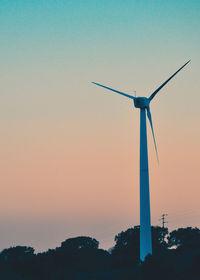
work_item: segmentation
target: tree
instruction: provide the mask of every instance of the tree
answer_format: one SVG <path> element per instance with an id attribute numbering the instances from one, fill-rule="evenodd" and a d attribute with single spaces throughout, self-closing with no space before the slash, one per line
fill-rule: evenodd
<path id="1" fill-rule="evenodd" d="M 180 228 L 177 230 L 172 231 L 169 235 L 168 240 L 168 244 L 169 248 L 176 247 L 178 253 L 179 252 L 188 251 L 196 249 L 200 249 L 200 230 L 197 228 L 188 227 L 186 228 Z"/>
<path id="2" fill-rule="evenodd" d="M 11 247 L 2 251 L 0 255 L 1 265 L 5 268 L 6 272 L 11 271 L 15 274 L 16 272 L 16 275 L 20 276 L 20 278 L 24 277 L 26 274 L 30 273 L 30 267 L 32 264 L 32 262 L 35 257 L 34 253 L 34 249 L 31 247 L 21 246 L 17 246 L 15 247 Z"/>
<path id="3" fill-rule="evenodd" d="M 88 248 L 98 249 L 99 243 L 97 240 L 90 237 L 80 236 L 81 237 L 70 238 L 61 243 L 61 248 L 71 250 L 76 250 L 85 248 L 90 249 Z"/>
<path id="4" fill-rule="evenodd" d="M 34 249 L 31 247 L 21 246 L 17 246 L 15 247 L 11 247 L 2 251 L 0 255 L 0 259 L 5 262 L 11 263 L 16 262 L 20 262 L 33 256 L 34 254 Z"/>
<path id="5" fill-rule="evenodd" d="M 139 261 L 139 235 L 140 227 L 138 226 L 133 227 L 135 228 L 130 228 L 127 230 L 122 232 L 115 236 L 115 239 L 116 243 L 111 252 L 113 257 L 114 265 L 114 266 L 119 267 L 123 266 L 127 266 L 138 263 Z"/>
<path id="6" fill-rule="evenodd" d="M 85 253 L 89 250 L 98 250 L 99 243 L 97 240 L 90 237 L 84 236 L 78 236 L 80 237 L 70 238 L 61 243 L 61 247 L 58 247 L 54 250 L 49 251 L 48 256 L 49 258 L 54 259 L 56 264 L 63 267 L 71 267 L 75 266 L 78 262 L 80 258 L 79 256 L 81 251 L 82 255 L 84 250 Z"/>
<path id="7" fill-rule="evenodd" d="M 120 257 L 120 262 L 122 265 L 125 264 L 127 265 L 132 264 L 139 262 L 140 258 L 140 226 L 135 226 L 134 228 L 130 228 L 127 230 L 122 232 L 115 236 L 115 239 L 116 243 L 111 252 L 114 257 L 118 256 L 118 260 Z M 167 244 L 165 240 L 165 238 L 168 233 L 168 229 L 157 226 L 156 227 L 152 226 L 151 228 L 152 234 L 152 240 L 153 254 L 157 254 L 159 255 L 164 253 L 167 249 Z"/>
<path id="8" fill-rule="evenodd" d="M 159 255 L 165 253 L 165 252 L 167 249 L 168 245 L 166 241 L 166 237 L 168 233 L 168 229 L 166 228 L 161 227 L 157 226 L 153 226 L 151 227 L 152 231 L 152 250 L 153 255 Z"/>

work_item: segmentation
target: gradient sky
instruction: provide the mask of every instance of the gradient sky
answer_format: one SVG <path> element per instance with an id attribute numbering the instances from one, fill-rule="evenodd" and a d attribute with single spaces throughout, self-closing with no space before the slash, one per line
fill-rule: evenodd
<path id="1" fill-rule="evenodd" d="M 200 124 L 200 81 L 199 77 L 200 61 L 200 2 L 196 0 L 159 0 L 155 1 L 135 0 L 47 0 L 11 1 L 1 0 L 0 7 L 0 146 L 0 190 L 0 249 L 16 245 L 29 245 L 40 251 L 59 246 L 60 242 L 70 237 L 85 235 L 94 237 L 100 241 L 100 247 L 107 248 L 112 247 L 115 234 L 139 223 L 139 113 L 130 100 L 92 85 L 89 81 L 95 81 L 132 94 L 136 89 L 137 95 L 148 96 L 175 71 L 188 60 L 192 60 L 159 94 L 152 103 L 151 108 L 160 161 L 158 166 L 149 127 L 148 125 L 152 224 L 160 225 L 159 219 L 162 213 L 168 213 L 169 230 L 182 226 L 200 226 L 200 185 L 199 181 L 200 167 Z"/>

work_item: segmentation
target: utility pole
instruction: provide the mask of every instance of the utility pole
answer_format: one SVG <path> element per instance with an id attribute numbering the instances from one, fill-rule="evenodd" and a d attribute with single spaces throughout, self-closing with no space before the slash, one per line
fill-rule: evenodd
<path id="1" fill-rule="evenodd" d="M 165 224 L 169 222 L 166 221 L 166 216 L 168 216 L 168 214 L 162 214 L 161 217 L 162 218 L 158 220 L 161 221 L 162 221 L 162 231 L 163 229 L 162 236 L 162 242 L 164 245 L 164 232 Z"/>
<path id="2" fill-rule="evenodd" d="M 161 217 L 161 219 L 158 219 L 162 221 L 162 228 L 164 228 L 166 223 L 168 223 L 166 220 L 166 216 L 168 216 L 168 214 L 162 214 Z"/>

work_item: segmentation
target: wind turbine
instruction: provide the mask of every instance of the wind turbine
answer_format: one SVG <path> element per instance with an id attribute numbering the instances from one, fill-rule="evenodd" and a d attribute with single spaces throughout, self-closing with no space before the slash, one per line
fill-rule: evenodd
<path id="1" fill-rule="evenodd" d="M 146 120 L 146 115 L 148 117 L 152 132 L 156 153 L 158 160 L 158 155 L 155 137 L 153 127 L 152 119 L 150 109 L 150 103 L 158 92 L 180 71 L 191 61 L 189 60 L 172 75 L 159 87 L 148 97 L 135 97 L 126 93 L 122 92 L 100 84 L 95 82 L 91 82 L 94 84 L 122 95 L 128 98 L 133 100 L 135 107 L 140 109 L 140 257 L 141 261 L 144 261 L 147 255 L 152 253 L 152 247 L 151 226 L 150 203 L 149 188 L 149 180 L 148 157 L 147 141 Z"/>

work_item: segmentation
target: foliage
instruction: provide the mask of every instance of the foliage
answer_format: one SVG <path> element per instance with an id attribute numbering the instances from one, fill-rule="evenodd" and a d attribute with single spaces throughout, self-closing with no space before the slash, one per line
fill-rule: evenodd
<path id="1" fill-rule="evenodd" d="M 3 280 L 90 280 L 143 280 L 149 279 L 175 280 L 187 280 L 185 279 L 195 280 L 200 279 L 200 230 L 197 228 L 181 228 L 173 231 L 168 234 L 168 228 L 152 227 L 152 238 L 153 256 L 147 256 L 142 264 L 139 259 L 139 226 L 135 226 L 119 233 L 115 237 L 115 245 L 109 252 L 99 248 L 99 242 L 95 239 L 85 236 L 81 236 L 67 239 L 61 243 L 61 246 L 36 255 L 33 248 L 24 246 L 11 247 L 3 250 L 0 254 L 0 279 Z"/>
<path id="2" fill-rule="evenodd" d="M 172 231 L 169 235 L 168 239 L 168 243 L 169 247 L 173 247 L 174 246 L 176 247 L 178 251 L 191 250 L 193 250 L 199 248 L 200 250 L 200 230 L 197 228 L 188 227 L 186 228 L 180 228 L 177 230 Z"/>

